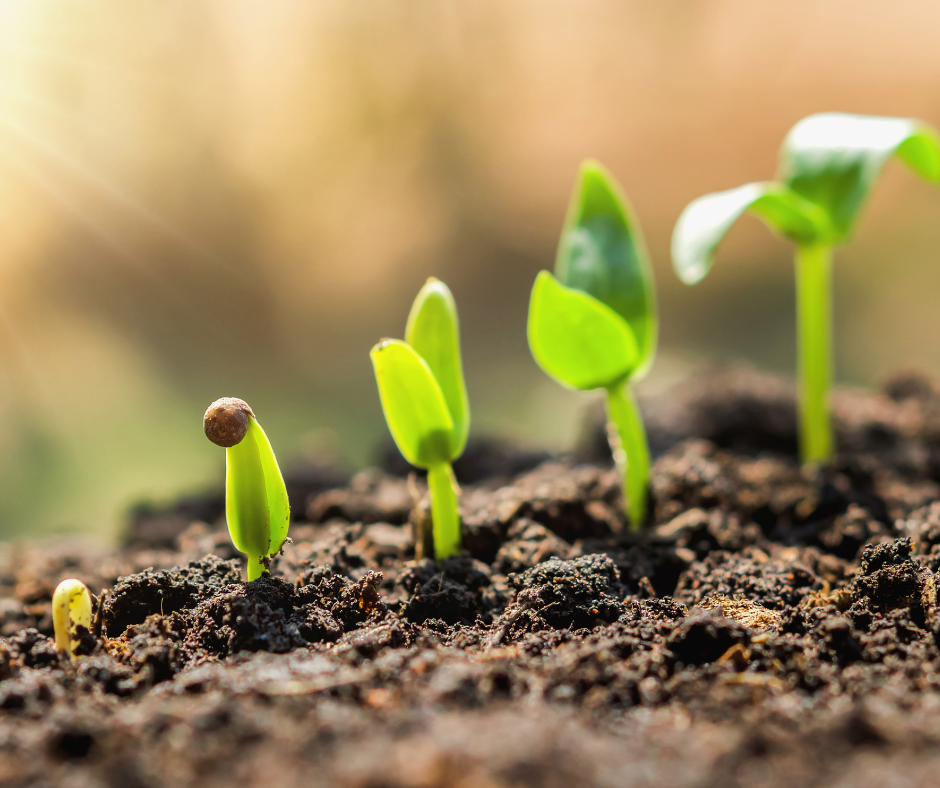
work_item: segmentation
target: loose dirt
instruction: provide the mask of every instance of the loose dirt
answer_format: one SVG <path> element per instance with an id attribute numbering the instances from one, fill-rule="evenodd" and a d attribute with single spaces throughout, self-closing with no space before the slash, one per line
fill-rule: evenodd
<path id="1" fill-rule="evenodd" d="M 97 551 L 78 544 L 37 542 L 5 547 L 0 571 L 0 784 L 15 786 L 415 786 L 655 786 L 684 788 L 937 785 L 940 762 L 940 389 L 914 373 L 896 377 L 880 392 L 840 392 L 836 398 L 839 458 L 830 469 L 803 472 L 796 461 L 795 412 L 791 385 L 748 372 L 731 371 L 703 376 L 648 408 L 652 447 L 658 455 L 652 475 L 653 525 L 639 534 L 623 529 L 618 478 L 596 428 L 573 457 L 557 458 L 479 442 L 466 469 L 462 501 L 465 554 L 441 563 L 416 559 L 411 524 L 427 514 L 426 486 L 395 463 L 345 480 L 328 469 L 309 469 L 291 478 L 292 538 L 266 578 L 243 583 L 243 564 L 228 542 L 218 493 L 163 511 L 138 509 L 121 550 Z M 86 637 L 81 659 L 65 664 L 51 642 L 51 590 L 67 575 L 80 578 L 103 596 L 100 638 Z"/>

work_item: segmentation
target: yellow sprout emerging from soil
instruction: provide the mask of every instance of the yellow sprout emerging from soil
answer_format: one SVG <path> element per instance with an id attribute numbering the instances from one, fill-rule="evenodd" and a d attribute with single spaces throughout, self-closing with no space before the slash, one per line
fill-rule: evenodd
<path id="1" fill-rule="evenodd" d="M 88 588 L 78 579 L 66 579 L 59 584 L 54 593 L 52 603 L 52 613 L 56 645 L 59 652 L 68 655 L 69 659 L 75 659 L 75 653 L 80 639 L 78 631 L 79 625 L 90 631 L 92 623 L 92 599 Z"/>

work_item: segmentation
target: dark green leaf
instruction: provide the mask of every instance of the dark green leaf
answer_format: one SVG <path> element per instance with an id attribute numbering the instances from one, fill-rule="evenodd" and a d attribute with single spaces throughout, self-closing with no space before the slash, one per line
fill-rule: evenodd
<path id="1" fill-rule="evenodd" d="M 589 294 L 609 307 L 627 321 L 640 349 L 640 363 L 632 370 L 635 377 L 643 374 L 651 364 L 655 351 L 658 328 L 653 274 L 640 229 L 626 197 L 612 176 L 598 162 L 589 160 L 582 165 L 577 185 L 571 200 L 557 253 L 555 273 L 562 284 Z"/>

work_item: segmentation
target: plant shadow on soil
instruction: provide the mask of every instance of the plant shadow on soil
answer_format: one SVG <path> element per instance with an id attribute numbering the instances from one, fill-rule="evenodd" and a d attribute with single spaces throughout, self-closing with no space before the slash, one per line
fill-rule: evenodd
<path id="1" fill-rule="evenodd" d="M 271 574 L 249 585 L 225 531 L 219 495 L 189 500 L 166 512 L 136 511 L 124 549 L 106 553 L 28 544 L 7 553 L 0 575 L 0 775 L 3 785 L 240 786 L 260 785 L 439 786 L 874 786 L 902 776 L 906 785 L 931 785 L 940 763 L 940 622 L 935 574 L 940 566 L 940 387 L 916 374 L 897 376 L 880 392 L 839 392 L 835 399 L 839 460 L 824 472 L 800 472 L 795 455 L 795 409 L 791 384 L 746 371 L 710 373 L 647 408 L 656 461 L 652 473 L 653 527 L 639 534 L 623 533 L 619 485 L 598 429 L 576 458 L 553 459 L 498 444 L 475 446 L 463 478 L 464 555 L 444 562 L 416 561 L 410 521 L 428 510 L 424 483 L 383 471 L 362 472 L 347 483 L 328 469 L 310 469 L 289 479 L 296 522 Z M 51 640 L 51 591 L 63 576 L 77 576 L 104 596 L 101 639 L 88 636 L 74 665 L 61 662 Z"/>

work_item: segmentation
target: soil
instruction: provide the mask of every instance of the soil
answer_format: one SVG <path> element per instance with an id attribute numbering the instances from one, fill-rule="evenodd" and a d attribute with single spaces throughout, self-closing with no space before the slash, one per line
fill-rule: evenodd
<path id="1" fill-rule="evenodd" d="M 597 425 L 588 430 L 577 455 L 560 459 L 481 442 L 463 477 L 464 554 L 441 564 L 415 559 L 411 522 L 427 515 L 426 487 L 394 462 L 346 481 L 329 469 L 306 469 L 291 477 L 292 540 L 262 580 L 243 583 L 243 563 L 227 539 L 218 492 L 165 511 L 137 509 L 121 550 L 97 551 L 78 543 L 35 542 L 5 547 L 0 571 L 0 784 L 14 786 L 415 786 L 667 786 L 672 787 L 936 785 L 940 760 L 940 387 L 918 374 L 896 376 L 880 393 L 839 391 L 835 402 L 839 455 L 832 467 L 808 473 L 797 466 L 793 386 L 755 373 L 730 370 L 701 376 L 669 396 L 646 404 L 655 459 L 651 493 L 654 524 L 640 534 L 623 530 L 619 484 Z M 89 632 L 74 664 L 59 658 L 51 640 L 50 599 L 58 580 L 75 575 L 102 596 L 99 638 Z"/>

